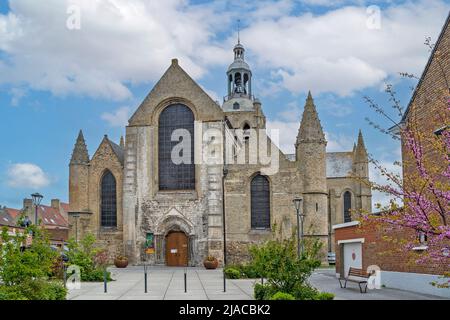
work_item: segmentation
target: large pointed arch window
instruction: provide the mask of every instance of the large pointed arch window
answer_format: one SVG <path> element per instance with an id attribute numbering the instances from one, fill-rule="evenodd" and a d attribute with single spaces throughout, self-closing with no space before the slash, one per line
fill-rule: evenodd
<path id="1" fill-rule="evenodd" d="M 159 190 L 186 190 L 195 189 L 195 175 L 194 152 L 194 115 L 190 108 L 182 104 L 174 104 L 165 108 L 160 115 L 159 120 L 158 134 L 159 138 L 158 145 L 159 185 Z M 172 151 L 182 143 L 182 147 L 177 154 L 183 162 L 172 159 Z M 189 134 L 189 137 L 183 136 L 180 137 L 177 132 Z M 173 133 L 176 138 L 172 141 Z"/>
<path id="2" fill-rule="evenodd" d="M 350 222 L 352 221 L 351 214 L 351 210 L 352 206 L 351 202 L 352 200 L 351 198 L 352 196 L 350 191 L 346 191 L 344 194 L 343 200 L 344 208 L 344 222 Z"/>
<path id="3" fill-rule="evenodd" d="M 116 184 L 116 180 L 112 173 L 108 170 L 106 170 L 102 177 L 101 184 L 101 227 L 117 227 L 117 201 Z"/>
<path id="4" fill-rule="evenodd" d="M 270 186 L 269 181 L 266 177 L 261 175 L 257 175 L 252 179 L 251 184 L 251 229 L 270 229 Z"/>

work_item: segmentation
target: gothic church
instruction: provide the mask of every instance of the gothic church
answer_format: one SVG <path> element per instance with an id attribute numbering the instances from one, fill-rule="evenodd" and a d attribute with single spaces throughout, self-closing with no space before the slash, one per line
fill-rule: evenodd
<path id="1" fill-rule="evenodd" d="M 254 97 L 252 90 L 252 72 L 244 58 L 245 48 L 239 43 L 234 48 L 234 60 L 227 70 L 227 84 L 228 94 L 221 105 L 215 101 L 183 70 L 175 58 L 167 70 L 129 120 L 125 136 L 118 145 L 105 136 L 94 155 L 90 158 L 81 130 L 76 141 L 69 167 L 70 235 L 79 239 L 89 232 L 95 235 L 99 245 L 107 249 L 111 257 L 125 254 L 134 265 L 144 262 L 173 266 L 199 266 L 208 254 L 214 256 L 223 262 L 224 230 L 226 235 L 227 262 L 239 262 L 248 259 L 248 245 L 273 237 L 271 230 L 275 225 L 279 226 L 283 237 L 293 237 L 297 221 L 292 199 L 303 198 L 301 212 L 305 214 L 305 236 L 318 236 L 325 242 L 325 251 L 334 252 L 334 237 L 331 225 L 350 222 L 352 209 L 371 210 L 371 190 L 363 181 L 368 179 L 368 159 L 361 131 L 352 151 L 327 153 L 325 138 L 312 96 L 308 94 L 295 143 L 295 154 L 284 154 L 265 136 L 266 120 L 260 100 Z M 233 136 L 231 158 L 245 161 L 197 161 L 205 154 L 215 157 L 216 151 L 210 147 L 214 142 L 214 135 L 196 133 L 200 132 L 218 132 L 218 137 Z M 271 155 L 276 155 L 276 170 L 268 170 L 266 163 L 247 161 L 259 151 L 251 148 L 254 134 L 256 141 L 269 141 Z M 188 145 L 192 146 L 192 152 L 183 152 L 189 161 L 178 163 L 173 162 L 173 151 L 180 139 L 174 139 L 173 132 L 180 129 L 189 134 Z M 217 155 L 227 155 L 226 143 L 218 143 Z"/>

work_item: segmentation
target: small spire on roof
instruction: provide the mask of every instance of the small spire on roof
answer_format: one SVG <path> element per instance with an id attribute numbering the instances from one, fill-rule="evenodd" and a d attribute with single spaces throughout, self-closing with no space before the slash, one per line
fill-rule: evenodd
<path id="1" fill-rule="evenodd" d="M 121 148 L 125 148 L 124 138 L 123 135 L 121 135 L 120 140 L 120 146 Z"/>
<path id="2" fill-rule="evenodd" d="M 359 131 L 358 137 L 358 141 L 355 150 L 355 158 L 359 160 L 367 160 L 368 157 L 361 129 Z"/>
<path id="3" fill-rule="evenodd" d="M 309 91 L 307 97 L 297 138 L 296 144 L 303 142 L 315 142 L 324 143 L 326 142 L 325 138 L 318 114 L 310 91 Z"/>
<path id="4" fill-rule="evenodd" d="M 73 151 L 71 159 L 70 164 L 88 164 L 89 162 L 89 157 L 87 148 L 82 131 L 80 129 Z"/>

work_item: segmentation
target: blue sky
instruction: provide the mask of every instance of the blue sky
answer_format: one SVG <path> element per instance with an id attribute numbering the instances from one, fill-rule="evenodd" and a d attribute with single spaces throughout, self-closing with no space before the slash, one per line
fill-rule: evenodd
<path id="1" fill-rule="evenodd" d="M 363 129 L 367 150 L 389 168 L 400 156 L 398 145 L 369 126 L 364 118 L 369 117 L 386 126 L 390 125 L 368 108 L 363 99 L 367 95 L 389 108 L 389 103 L 383 89 L 386 83 L 394 84 L 402 104 L 408 104 L 415 81 L 401 79 L 397 72 L 409 72 L 420 76 L 430 53 L 423 43 L 426 37 L 436 40 L 450 8 L 450 1 L 436 0 L 409 1 L 317 0 L 295 1 L 181 1 L 107 0 L 94 2 L 87 0 L 0 0 L 0 136 L 0 205 L 20 208 L 23 198 L 35 191 L 41 192 L 48 203 L 52 197 L 68 201 L 68 164 L 78 131 L 83 128 L 90 156 L 94 153 L 105 133 L 116 142 L 125 131 L 125 123 L 169 65 L 172 58 L 177 57 L 182 67 L 216 100 L 226 95 L 226 69 L 233 59 L 232 48 L 236 41 L 236 20 L 241 19 L 241 40 L 246 49 L 246 59 L 252 68 L 254 91 L 262 102 L 269 128 L 280 128 L 281 150 L 291 154 L 307 91 L 311 90 L 327 137 L 329 151 L 351 150 L 359 129 Z M 76 16 L 79 11 L 80 28 L 68 28 L 67 21 Z M 382 178 L 372 171 L 372 178 L 380 182 Z M 381 195 L 375 195 L 375 201 L 386 199 Z M 379 9 L 379 17 L 374 9 Z"/>

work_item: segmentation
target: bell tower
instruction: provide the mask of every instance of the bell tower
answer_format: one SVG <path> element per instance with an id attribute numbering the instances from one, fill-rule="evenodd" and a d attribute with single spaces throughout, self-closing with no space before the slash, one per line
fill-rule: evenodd
<path id="1" fill-rule="evenodd" d="M 252 100 L 252 86 L 251 84 L 252 74 L 251 70 L 249 66 L 245 61 L 244 54 L 245 56 L 245 50 L 244 46 L 240 43 L 240 39 L 238 37 L 238 42 L 233 49 L 234 53 L 234 61 L 229 67 L 227 71 L 228 87 L 228 99 L 235 98 L 247 98 Z"/>

